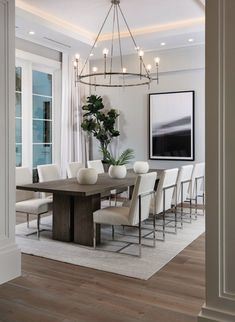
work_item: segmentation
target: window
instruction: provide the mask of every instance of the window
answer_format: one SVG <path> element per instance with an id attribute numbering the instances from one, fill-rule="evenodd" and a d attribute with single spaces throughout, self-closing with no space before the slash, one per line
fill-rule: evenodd
<path id="1" fill-rule="evenodd" d="M 15 93 L 15 103 L 16 101 L 15 110 L 15 117 L 16 127 L 15 131 L 16 137 L 15 136 L 16 145 L 15 150 L 16 148 L 16 165 L 17 167 L 22 166 L 22 68 L 20 67 L 16 67 L 15 72 L 16 70 L 16 75 L 15 80 L 16 78 Z"/>
<path id="2" fill-rule="evenodd" d="M 16 118 L 16 166 L 25 166 L 31 168 L 34 183 L 38 178 L 36 169 L 38 165 L 54 163 L 60 164 L 60 127 L 61 89 L 61 63 L 47 58 L 17 50 L 16 51 Z"/>
<path id="3" fill-rule="evenodd" d="M 34 70 L 32 75 L 33 83 L 33 114 L 32 112 L 33 124 L 33 168 L 36 169 L 37 165 L 46 164 L 52 163 L 52 75 L 50 74 Z"/>

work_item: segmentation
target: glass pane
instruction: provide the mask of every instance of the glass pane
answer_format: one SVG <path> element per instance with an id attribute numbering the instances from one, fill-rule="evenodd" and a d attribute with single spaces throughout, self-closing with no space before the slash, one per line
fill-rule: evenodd
<path id="1" fill-rule="evenodd" d="M 39 165 L 46 164 L 51 164 L 52 162 L 52 145 L 50 144 L 33 144 L 33 167 L 36 168 L 38 164 Z"/>
<path id="2" fill-rule="evenodd" d="M 21 91 L 21 67 L 16 67 L 16 91 Z"/>
<path id="3" fill-rule="evenodd" d="M 16 143 L 22 143 L 22 120 L 20 119 L 16 119 L 16 128 L 15 132 L 16 138 Z"/>
<path id="4" fill-rule="evenodd" d="M 53 122 L 49 121 L 33 120 L 33 143 L 50 143 L 52 142 L 51 133 L 52 123 Z"/>
<path id="5" fill-rule="evenodd" d="M 21 117 L 22 112 L 21 103 L 21 93 L 16 93 L 16 100 L 15 102 L 16 106 L 16 110 L 15 114 L 16 112 L 15 116 L 17 117 Z"/>
<path id="6" fill-rule="evenodd" d="M 48 96 L 52 96 L 52 75 L 50 74 L 45 73 L 37 71 L 33 71 L 33 94 L 36 94 Z"/>
<path id="7" fill-rule="evenodd" d="M 22 145 L 20 144 L 16 144 L 16 166 L 18 167 L 22 166 Z"/>
<path id="8" fill-rule="evenodd" d="M 51 119 L 52 117 L 52 100 L 53 99 L 49 98 L 38 96 L 33 95 L 33 118 L 42 119 Z"/>

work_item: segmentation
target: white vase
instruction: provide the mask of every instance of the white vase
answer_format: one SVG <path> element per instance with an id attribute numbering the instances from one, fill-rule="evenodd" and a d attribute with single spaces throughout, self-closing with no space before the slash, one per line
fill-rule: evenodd
<path id="1" fill-rule="evenodd" d="M 97 170 L 93 168 L 80 168 L 77 175 L 77 179 L 78 183 L 82 184 L 87 185 L 95 184 L 97 182 L 98 176 Z"/>
<path id="2" fill-rule="evenodd" d="M 135 173 L 139 174 L 143 174 L 148 172 L 149 170 L 149 166 L 148 162 L 144 161 L 136 161 L 134 164 L 133 169 Z"/>
<path id="3" fill-rule="evenodd" d="M 109 168 L 109 176 L 112 178 L 120 179 L 125 178 L 127 173 L 126 166 L 124 165 L 111 165 Z"/>

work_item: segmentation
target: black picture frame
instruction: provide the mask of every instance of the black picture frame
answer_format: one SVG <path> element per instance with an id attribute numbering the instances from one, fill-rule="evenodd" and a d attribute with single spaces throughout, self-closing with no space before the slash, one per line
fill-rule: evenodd
<path id="1" fill-rule="evenodd" d="M 149 94 L 149 159 L 154 160 L 190 161 L 194 161 L 195 157 L 195 132 L 194 128 L 195 98 L 195 90 L 188 90 L 186 91 L 165 92 L 159 93 L 153 93 Z"/>

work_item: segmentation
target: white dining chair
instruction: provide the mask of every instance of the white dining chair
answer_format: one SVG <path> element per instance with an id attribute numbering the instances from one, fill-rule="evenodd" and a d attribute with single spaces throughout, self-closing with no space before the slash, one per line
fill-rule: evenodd
<path id="1" fill-rule="evenodd" d="M 103 165 L 102 160 L 88 160 L 87 162 L 88 168 L 92 168 L 96 169 L 98 174 L 101 174 L 105 172 L 104 169 Z M 110 191 L 109 199 L 109 203 L 111 206 L 111 199 L 112 195 L 114 195 L 114 199 L 115 207 L 117 204 L 117 195 L 118 195 L 128 190 L 126 189 L 128 188 L 124 188 L 122 189 L 117 189 L 119 190 L 114 189 Z M 104 198 L 108 196 L 106 195 L 104 195 Z"/>
<path id="2" fill-rule="evenodd" d="M 16 212 L 23 213 L 27 214 L 27 226 L 29 229 L 29 216 L 32 215 L 37 216 L 37 237 L 40 238 L 40 223 L 41 215 L 47 213 L 52 210 L 52 200 L 47 198 L 38 198 L 36 193 L 31 191 L 20 190 L 16 189 L 16 201 L 15 208 Z M 23 185 L 32 183 L 32 176 L 29 168 L 25 167 L 16 167 L 16 185 Z M 31 233 L 27 235 L 35 234 Z"/>
<path id="3" fill-rule="evenodd" d="M 178 173 L 177 180 L 176 185 L 177 183 L 177 187 L 174 192 L 173 197 L 172 204 L 178 208 L 179 204 L 180 206 L 181 228 L 183 225 L 183 215 L 187 213 L 183 211 L 183 203 L 187 201 L 189 187 L 190 187 L 192 175 L 193 167 L 193 165 L 185 165 L 180 168 Z M 190 221 L 191 223 L 192 215 L 192 210 L 190 207 L 190 214 L 189 212 Z M 177 202 L 175 205 L 176 196 L 177 194 Z"/>
<path id="4" fill-rule="evenodd" d="M 39 180 L 39 182 L 46 182 L 56 180 L 60 180 L 61 178 L 58 166 L 55 164 L 47 164 L 45 165 L 38 165 L 37 168 Z M 45 198 L 52 197 L 52 195 L 47 193 L 41 193 L 42 197 Z"/>
<path id="5" fill-rule="evenodd" d="M 198 197 L 201 196 L 202 196 L 203 200 L 203 208 L 205 205 L 204 184 L 205 180 L 204 178 L 205 176 L 205 163 L 203 162 L 199 162 L 201 163 L 195 163 L 192 173 L 191 182 L 188 193 L 188 199 L 190 203 L 191 206 L 193 201 L 195 204 L 195 218 L 197 218 L 198 212 Z M 200 195 L 199 186 L 201 183 L 201 193 Z"/>
<path id="6" fill-rule="evenodd" d="M 175 234 L 177 231 L 177 213 L 176 208 L 174 205 L 172 208 L 172 200 L 174 192 L 175 191 L 177 186 L 176 184 L 178 172 L 178 168 L 173 168 L 175 169 L 168 169 L 163 171 L 160 177 L 160 179 L 157 187 L 156 196 L 154 200 L 152 200 L 151 207 L 151 215 L 152 213 L 154 218 L 158 216 L 162 217 L 163 222 L 162 226 L 163 230 L 163 240 L 165 240 L 166 226 L 167 225 L 173 221 L 169 219 L 167 223 L 166 220 L 166 213 L 170 211 L 169 210 L 173 211 L 174 215 L 174 222 Z M 175 203 L 176 205 L 177 197 L 177 193 L 176 191 L 175 198 Z"/>
<path id="7" fill-rule="evenodd" d="M 104 169 L 103 164 L 101 160 L 88 160 L 87 163 L 88 168 L 92 168 L 96 169 L 98 174 L 104 173 L 105 172 Z"/>
<path id="8" fill-rule="evenodd" d="M 66 168 L 67 177 L 70 178 L 76 178 L 79 170 L 80 169 L 84 167 L 82 163 L 78 162 L 72 162 L 68 164 Z"/>
<path id="9" fill-rule="evenodd" d="M 112 235 L 114 240 L 114 226 L 131 226 L 138 227 L 138 236 L 139 256 L 141 256 L 142 237 L 141 232 L 141 223 L 146 220 L 149 216 L 149 212 L 151 200 L 151 196 L 154 192 L 154 188 L 156 180 L 157 174 L 156 172 L 153 172 L 145 174 L 139 175 L 136 180 L 132 197 L 129 207 L 125 206 L 117 207 L 108 207 L 98 210 L 93 213 L 94 230 L 93 241 L 93 245 L 96 249 L 96 224 L 107 224 L 112 226 Z M 155 224 L 153 224 L 153 233 L 154 247 L 155 245 Z M 130 244 L 129 242 L 127 246 Z"/>

